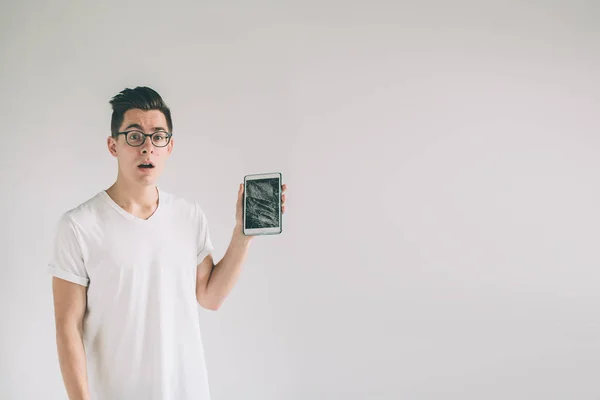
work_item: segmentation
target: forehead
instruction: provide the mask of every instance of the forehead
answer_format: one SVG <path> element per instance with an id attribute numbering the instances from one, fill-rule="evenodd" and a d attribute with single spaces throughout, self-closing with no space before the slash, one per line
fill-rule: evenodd
<path id="1" fill-rule="evenodd" d="M 126 111 L 120 129 L 122 131 L 128 129 L 141 128 L 145 131 L 153 131 L 159 129 L 168 130 L 166 119 L 163 113 L 158 110 L 152 110 L 146 111 L 139 109 L 131 109 Z"/>

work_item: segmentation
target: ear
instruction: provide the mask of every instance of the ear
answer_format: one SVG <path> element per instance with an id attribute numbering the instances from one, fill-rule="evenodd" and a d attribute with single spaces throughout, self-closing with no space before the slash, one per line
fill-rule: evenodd
<path id="1" fill-rule="evenodd" d="M 117 145 L 116 141 L 112 136 L 108 136 L 107 141 L 107 146 L 109 151 L 113 157 L 117 157 Z"/>
<path id="2" fill-rule="evenodd" d="M 171 154 L 174 144 L 174 139 L 172 136 L 171 138 L 168 145 L 167 146 L 167 150 L 168 154 Z"/>

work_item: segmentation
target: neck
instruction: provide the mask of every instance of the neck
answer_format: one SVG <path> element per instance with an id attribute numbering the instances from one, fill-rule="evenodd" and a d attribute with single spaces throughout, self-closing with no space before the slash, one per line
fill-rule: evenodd
<path id="1" fill-rule="evenodd" d="M 114 184 L 109 188 L 106 191 L 113 200 L 122 207 L 127 209 L 140 207 L 143 208 L 152 208 L 156 207 L 159 201 L 157 187 L 154 185 L 134 185 L 124 182 L 119 176 Z"/>

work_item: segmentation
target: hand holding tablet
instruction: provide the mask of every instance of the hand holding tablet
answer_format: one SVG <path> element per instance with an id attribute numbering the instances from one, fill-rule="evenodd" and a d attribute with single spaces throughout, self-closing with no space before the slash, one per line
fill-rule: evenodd
<path id="1" fill-rule="evenodd" d="M 248 175 L 244 177 L 243 206 L 243 232 L 246 236 L 269 235 L 280 234 L 282 231 L 282 215 L 284 211 L 285 196 L 283 193 L 287 187 L 282 185 L 282 177 L 281 173 L 267 173 L 261 174 Z"/>

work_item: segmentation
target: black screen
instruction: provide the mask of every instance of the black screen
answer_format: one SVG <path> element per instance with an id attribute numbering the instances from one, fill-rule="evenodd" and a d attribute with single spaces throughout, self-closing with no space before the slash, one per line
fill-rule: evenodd
<path id="1" fill-rule="evenodd" d="M 245 212 L 246 214 L 245 229 L 251 229 L 278 227 L 280 214 L 279 211 L 279 201 L 280 191 L 278 178 L 247 180 L 245 188 L 246 194 Z"/>

